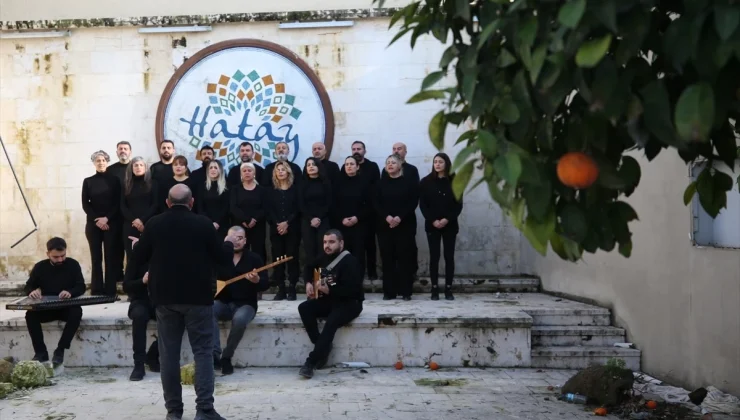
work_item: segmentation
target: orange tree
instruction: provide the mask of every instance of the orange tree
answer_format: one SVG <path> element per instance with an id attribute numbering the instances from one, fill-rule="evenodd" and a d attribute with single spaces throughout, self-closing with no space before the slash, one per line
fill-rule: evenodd
<path id="1" fill-rule="evenodd" d="M 491 195 L 539 253 L 545 254 L 548 244 L 562 259 L 577 260 L 586 252 L 617 250 L 629 258 L 632 246 L 629 222 L 638 219 L 635 210 L 620 197 L 632 195 L 641 178 L 640 164 L 626 152 L 639 148 L 650 161 L 664 149 L 674 149 L 689 165 L 701 159 L 709 163 L 683 195 L 687 204 L 697 192 L 702 207 L 714 218 L 726 204 L 726 194 L 732 188 L 733 178 L 711 166 L 713 162 L 724 162 L 732 168 L 738 156 L 736 137 L 740 127 L 734 124 L 740 115 L 740 0 L 422 0 L 395 11 L 390 26 L 400 27 L 391 44 L 409 34 L 412 49 L 420 37 L 430 35 L 446 46 L 437 70 L 425 76 L 420 91 L 408 101 L 443 100 L 447 105 L 430 120 L 429 133 L 432 143 L 441 150 L 447 125 L 471 127 L 455 141 L 466 145 L 454 158 L 454 191 L 459 196 L 468 186 L 477 167 L 482 173 L 478 183 L 486 183 Z M 385 0 L 373 0 L 381 8 Z"/>

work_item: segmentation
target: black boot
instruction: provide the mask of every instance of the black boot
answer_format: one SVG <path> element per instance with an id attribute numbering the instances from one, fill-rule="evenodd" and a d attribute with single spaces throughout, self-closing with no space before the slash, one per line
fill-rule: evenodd
<path id="1" fill-rule="evenodd" d="M 290 284 L 288 287 L 286 295 L 286 299 L 289 301 L 294 301 L 297 299 L 296 284 Z"/>
<path id="2" fill-rule="evenodd" d="M 451 301 L 455 299 L 452 293 L 451 289 L 451 285 L 447 285 L 445 288 L 445 299 L 449 301 Z"/>
<path id="3" fill-rule="evenodd" d="M 222 358 L 221 361 L 221 371 L 222 375 L 229 375 L 233 374 L 234 370 L 234 368 L 231 362 L 231 358 Z"/>
<path id="4" fill-rule="evenodd" d="M 218 356 L 214 354 L 213 356 L 214 370 L 220 370 L 222 367 L 221 360 L 220 356 Z"/>
<path id="5" fill-rule="evenodd" d="M 38 361 L 42 363 L 49 361 L 48 351 L 45 351 L 41 353 L 36 353 L 32 359 L 34 361 Z"/>
<path id="6" fill-rule="evenodd" d="M 330 354 L 333 349 L 333 344 L 332 344 L 329 349 L 329 353 L 327 353 L 327 356 L 320 360 L 316 363 L 315 368 L 316 370 L 320 370 L 322 369 L 326 366 Z"/>
<path id="7" fill-rule="evenodd" d="M 145 370 L 144 363 L 135 363 L 135 365 L 129 379 L 131 381 L 140 381 L 144 378 L 145 374 Z"/>
<path id="8" fill-rule="evenodd" d="M 439 292 L 438 287 L 437 285 L 433 285 L 431 291 L 431 300 L 435 301 L 439 300 Z"/>
<path id="9" fill-rule="evenodd" d="M 306 361 L 299 371 L 299 375 L 307 379 L 311 379 L 313 377 L 314 373 L 314 366 L 308 361 Z"/>
<path id="10" fill-rule="evenodd" d="M 278 285 L 279 289 L 275 296 L 274 295 L 273 301 L 281 301 L 286 299 L 286 292 L 284 282 Z"/>
<path id="11" fill-rule="evenodd" d="M 54 352 L 52 358 L 52 362 L 54 367 L 56 367 L 63 364 L 64 358 L 64 349 L 60 348 L 57 348 Z"/>
<path id="12" fill-rule="evenodd" d="M 151 372 L 160 372 L 159 353 L 157 340 L 154 340 L 151 344 L 147 352 L 145 364 L 148 366 Z"/>

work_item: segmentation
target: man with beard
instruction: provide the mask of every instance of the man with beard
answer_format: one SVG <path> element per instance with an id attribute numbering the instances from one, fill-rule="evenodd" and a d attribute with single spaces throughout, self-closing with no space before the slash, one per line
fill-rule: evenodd
<path id="1" fill-rule="evenodd" d="M 40 299 L 44 296 L 51 296 L 66 299 L 82 296 L 86 288 L 80 264 L 76 260 L 66 257 L 67 244 L 65 240 L 56 236 L 46 243 L 48 258 L 37 263 L 33 268 L 23 292 L 33 299 Z M 82 316 L 82 308 L 76 305 L 64 308 L 40 311 L 27 311 L 25 316 L 27 327 L 35 353 L 33 359 L 44 363 L 50 359 L 44 340 L 41 324 L 53 321 L 64 321 L 65 325 L 56 349 L 53 353 L 52 361 L 55 367 L 63 363 L 65 349 L 69 349 L 79 327 Z"/>
<path id="2" fill-rule="evenodd" d="M 174 175 L 172 167 L 175 151 L 174 142 L 170 140 L 163 140 L 160 145 L 159 148 L 160 161 L 153 164 L 150 166 L 151 178 L 157 181 L 160 185 L 164 185 L 164 181 L 170 180 Z"/>
<path id="3" fill-rule="evenodd" d="M 227 176 L 227 187 L 231 188 L 236 185 L 240 185 L 242 183 L 241 178 L 241 164 L 251 162 L 255 168 L 255 179 L 258 183 L 262 181 L 264 169 L 255 162 L 253 161 L 254 153 L 253 146 L 248 142 L 242 142 L 239 148 L 239 163 L 231 168 Z"/>
<path id="4" fill-rule="evenodd" d="M 363 285 L 363 274 L 358 260 L 348 252 L 344 250 L 344 240 L 340 231 L 332 228 L 323 235 L 324 260 L 321 265 L 327 275 L 322 277 L 322 282 L 318 287 L 319 297 L 316 299 L 313 283 L 306 281 L 306 291 L 308 300 L 301 303 L 298 308 L 303 323 L 310 340 L 315 345 L 314 350 L 310 353 L 299 374 L 308 379 L 313 377 L 314 369 L 320 369 L 325 366 L 332 348 L 332 343 L 336 333 L 339 328 L 346 325 L 359 316 L 363 309 L 364 294 Z M 317 318 L 325 318 L 326 322 L 320 333 L 318 329 Z"/>
<path id="5" fill-rule="evenodd" d="M 380 170 L 376 162 L 365 159 L 366 149 L 365 144 L 361 141 L 354 141 L 351 147 L 353 156 L 359 165 L 359 176 L 363 177 L 367 183 L 371 186 L 371 190 L 374 190 L 376 184 L 380 178 Z M 367 275 L 370 280 L 375 280 L 378 278 L 377 269 L 376 230 L 375 223 L 368 223 L 366 226 L 366 238 L 364 246 L 366 254 L 366 259 Z M 368 210 L 367 220 L 376 220 L 375 212 L 372 208 Z M 344 173 L 344 165 L 340 170 Z"/>
<path id="6" fill-rule="evenodd" d="M 122 141 L 117 143 L 117 154 L 119 161 L 113 164 L 109 165 L 106 171 L 107 172 L 117 177 L 121 182 L 122 186 L 124 182 L 125 173 L 127 165 L 129 164 L 132 150 L 130 143 L 127 141 Z"/>
<path id="7" fill-rule="evenodd" d="M 324 143 L 320 142 L 317 142 L 312 145 L 312 153 L 313 157 L 319 159 L 324 166 L 329 177 L 332 187 L 336 187 L 337 180 L 340 172 L 339 165 L 334 162 L 329 160 L 326 151 L 326 147 Z"/>
<path id="8" fill-rule="evenodd" d="M 294 163 L 289 161 L 290 150 L 287 143 L 282 141 L 276 144 L 276 151 L 277 161 L 283 161 L 289 164 L 293 173 L 294 178 L 294 182 L 296 185 L 300 184 L 302 176 L 302 171 L 300 166 Z M 267 188 L 273 188 L 272 178 L 274 169 L 277 162 L 272 162 L 264 168 L 263 175 L 261 179 L 261 185 Z"/>
<path id="9" fill-rule="evenodd" d="M 266 290 L 269 286 L 269 278 L 266 270 L 259 273 L 249 273 L 252 271 L 263 266 L 264 262 L 259 255 L 245 248 L 247 240 L 245 228 L 239 226 L 232 226 L 227 234 L 235 239 L 234 246 L 233 266 L 230 271 L 224 267 L 224 279 L 233 278 L 249 272 L 246 278 L 226 286 L 215 298 L 213 309 L 214 315 L 214 368 L 220 367 L 223 375 L 233 374 L 234 370 L 231 360 L 237 347 L 243 336 L 248 325 L 254 318 L 257 312 L 258 293 Z M 220 330 L 218 320 L 225 321 L 232 321 L 225 347 L 222 352 L 220 341 Z"/>
<path id="10" fill-rule="evenodd" d="M 199 152 L 201 163 L 202 161 L 201 167 L 191 172 L 190 176 L 193 181 L 193 185 L 200 186 L 204 185 L 207 175 L 207 169 L 209 164 L 214 158 L 214 149 L 210 145 L 206 145 L 201 148 Z"/>

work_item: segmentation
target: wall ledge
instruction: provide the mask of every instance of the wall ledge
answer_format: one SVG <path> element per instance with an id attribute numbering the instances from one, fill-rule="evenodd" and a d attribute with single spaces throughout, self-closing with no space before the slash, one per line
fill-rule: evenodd
<path id="1" fill-rule="evenodd" d="M 4 31 L 15 30 L 36 30 L 94 28 L 103 27 L 128 27 L 137 26 L 144 27 L 159 26 L 208 25 L 226 23 L 312 21 L 367 19 L 373 18 L 390 17 L 398 8 L 367 8 L 364 9 L 326 10 L 265 13 L 242 13 L 203 15 L 153 16 L 118 18 L 47 20 L 7 21 L 0 22 L 0 30 Z"/>

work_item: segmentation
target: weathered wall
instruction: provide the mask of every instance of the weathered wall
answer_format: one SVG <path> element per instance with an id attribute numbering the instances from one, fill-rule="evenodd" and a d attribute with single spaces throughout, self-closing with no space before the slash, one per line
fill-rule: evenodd
<path id="1" fill-rule="evenodd" d="M 634 246 L 631 258 L 626 259 L 616 253 L 590 255 L 577 264 L 562 262 L 551 251 L 545 259 L 529 249 L 523 251 L 528 267 L 541 276 L 544 289 L 592 299 L 612 309 L 617 325 L 627 329 L 628 339 L 642 349 L 642 367 L 644 371 L 688 388 L 711 385 L 740 396 L 740 250 L 692 247 L 689 239 L 690 211 L 682 202 L 683 191 L 689 181 L 686 165 L 672 152 L 665 152 L 651 164 L 641 159 L 643 175 L 639 189 L 628 200 L 638 213 L 640 220 L 631 224 Z M 738 194 L 736 185 L 732 194 Z"/>
<path id="2" fill-rule="evenodd" d="M 29 40 L 0 40 L 0 130 L 40 228 L 38 232 L 12 250 L 10 246 L 33 228 L 4 156 L 0 157 L 0 226 L 0 276 L 22 281 L 33 263 L 43 256 L 44 243 L 52 234 L 68 238 L 71 255 L 88 265 L 89 254 L 84 235 L 84 214 L 81 208 L 80 187 L 83 179 L 94 171 L 89 159 L 91 152 L 103 148 L 114 157 L 116 141 L 127 140 L 133 144 L 134 153 L 154 162 L 157 158 L 154 136 L 155 113 L 161 92 L 176 68 L 188 57 L 211 43 L 234 38 L 259 38 L 279 43 L 296 52 L 318 73 L 330 95 L 336 119 L 336 133 L 332 160 L 340 161 L 349 154 L 352 140 L 366 141 L 369 158 L 382 163 L 396 141 L 405 141 L 409 149 L 408 160 L 418 166 L 422 175 L 429 172 L 435 150 L 428 141 L 428 121 L 441 104 L 430 102 L 405 106 L 405 101 L 418 90 L 424 75 L 436 67 L 443 48 L 434 40 L 422 40 L 412 54 L 405 41 L 386 49 L 390 36 L 387 19 L 357 20 L 355 27 L 306 30 L 279 30 L 276 22 L 243 23 L 215 25 L 212 33 L 140 35 L 135 27 L 75 29 L 71 37 Z M 500 211 L 482 188 L 467 196 L 458 242 L 457 271 L 462 274 L 520 274 L 520 234 L 504 221 Z M 420 225 L 417 241 L 420 248 L 420 267 L 426 272 L 427 244 Z"/>

